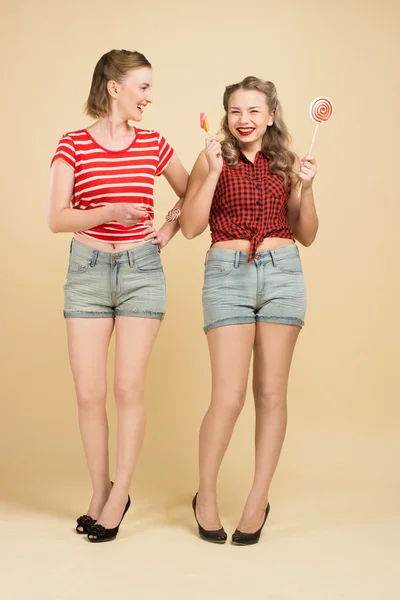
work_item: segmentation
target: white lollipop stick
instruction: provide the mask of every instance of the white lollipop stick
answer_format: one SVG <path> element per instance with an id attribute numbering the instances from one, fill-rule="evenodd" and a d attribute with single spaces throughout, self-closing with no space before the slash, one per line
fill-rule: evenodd
<path id="1" fill-rule="evenodd" d="M 153 209 L 149 209 L 150 212 L 154 214 L 157 214 L 167 216 L 171 213 L 171 211 L 167 212 L 154 211 Z M 173 213 L 176 214 L 178 210 L 180 215 L 180 210 L 178 209 L 172 209 Z"/>
<path id="2" fill-rule="evenodd" d="M 318 128 L 320 124 L 321 123 L 317 123 L 312 140 L 308 154 L 309 155 L 311 155 L 312 148 L 314 143 Z M 303 183 L 301 183 L 298 194 L 298 198 L 300 197 Z"/>
<path id="3" fill-rule="evenodd" d="M 310 147 L 308 155 L 309 154 L 310 156 L 312 148 L 314 143 L 318 128 L 320 124 L 321 123 L 317 123 L 314 133 L 312 141 Z"/>
<path id="4" fill-rule="evenodd" d="M 174 221 L 178 219 L 181 214 L 181 212 L 179 208 L 170 209 L 172 210 L 168 212 L 168 213 L 156 211 L 151 211 L 155 214 L 157 214 L 166 216 L 168 221 Z"/>

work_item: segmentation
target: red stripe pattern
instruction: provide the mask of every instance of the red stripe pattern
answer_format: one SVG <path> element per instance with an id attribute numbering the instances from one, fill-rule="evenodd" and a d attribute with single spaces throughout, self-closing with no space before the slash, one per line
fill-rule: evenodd
<path id="1" fill-rule="evenodd" d="M 58 159 L 63 159 L 75 172 L 75 181 L 71 204 L 73 209 L 88 210 L 104 206 L 111 203 L 128 202 L 147 205 L 150 215 L 154 209 L 153 193 L 155 176 L 161 175 L 167 166 L 173 154 L 173 149 L 159 132 L 136 129 L 136 135 L 129 147 L 119 151 L 106 150 L 94 140 L 86 129 L 68 133 L 61 138 L 51 163 Z M 126 227 L 116 222 L 110 222 L 79 233 L 93 239 L 114 243 L 120 243 L 141 241 L 146 235 L 144 223 L 139 223 L 132 227 Z"/>

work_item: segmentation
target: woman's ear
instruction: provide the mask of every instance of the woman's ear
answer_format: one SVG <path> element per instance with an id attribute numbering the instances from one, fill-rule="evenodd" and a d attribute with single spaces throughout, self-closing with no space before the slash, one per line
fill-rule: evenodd
<path id="1" fill-rule="evenodd" d="M 118 85 L 116 81 L 112 80 L 109 80 L 107 84 L 107 90 L 109 94 L 112 98 L 117 98 L 118 96 Z"/>
<path id="2" fill-rule="evenodd" d="M 270 113 L 270 114 L 268 122 L 268 126 L 272 126 L 274 124 L 275 116 L 275 112 L 274 112 Z"/>

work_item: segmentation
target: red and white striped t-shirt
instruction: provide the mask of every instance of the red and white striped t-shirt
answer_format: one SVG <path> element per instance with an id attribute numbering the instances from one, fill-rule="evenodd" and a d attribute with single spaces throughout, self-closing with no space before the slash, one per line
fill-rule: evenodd
<path id="1" fill-rule="evenodd" d="M 153 194 L 155 176 L 160 176 L 167 166 L 173 154 L 173 150 L 161 134 L 154 131 L 135 128 L 136 135 L 133 141 L 126 149 L 114 151 L 103 148 L 95 141 L 86 129 L 68 133 L 61 138 L 51 164 L 57 159 L 63 159 L 75 172 L 75 183 L 70 206 L 75 209 L 88 210 L 104 206 L 111 203 L 126 202 L 139 203 L 148 207 L 150 216 L 154 207 Z M 129 228 L 113 221 L 79 233 L 88 237 L 113 243 L 119 243 L 142 240 L 146 234 L 143 222 Z"/>

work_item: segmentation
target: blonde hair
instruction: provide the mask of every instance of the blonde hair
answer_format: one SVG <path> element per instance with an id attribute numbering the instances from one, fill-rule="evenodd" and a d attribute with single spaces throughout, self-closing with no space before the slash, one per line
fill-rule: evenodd
<path id="1" fill-rule="evenodd" d="M 238 141 L 231 133 L 228 126 L 228 112 L 229 100 L 232 94 L 239 89 L 252 90 L 256 90 L 265 94 L 266 100 L 269 110 L 274 116 L 274 120 L 273 125 L 268 126 L 262 140 L 262 149 L 263 154 L 271 159 L 269 168 L 271 172 L 281 175 L 286 186 L 289 175 L 294 175 L 293 171 L 293 167 L 295 160 L 295 155 L 289 148 L 291 137 L 285 124 L 283 118 L 281 105 L 278 99 L 276 87 L 272 82 L 263 80 L 252 76 L 248 76 L 240 82 L 226 87 L 223 98 L 223 103 L 225 114 L 221 126 L 221 131 L 225 137 L 222 143 L 223 155 L 227 164 L 231 166 L 236 166 L 238 162 L 240 145 Z"/>
<path id="2" fill-rule="evenodd" d="M 109 95 L 107 89 L 108 82 L 113 80 L 121 84 L 129 70 L 146 67 L 151 68 L 150 62 L 146 59 L 144 55 L 136 51 L 120 50 L 113 49 L 102 56 L 95 66 L 88 98 L 85 105 L 85 114 L 95 119 L 106 116 L 109 109 Z"/>

